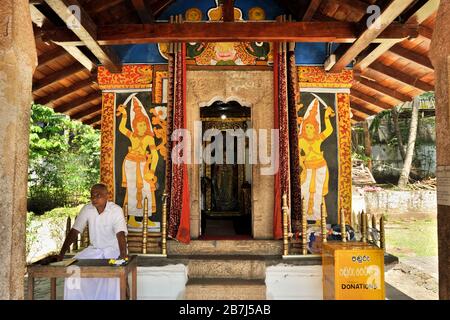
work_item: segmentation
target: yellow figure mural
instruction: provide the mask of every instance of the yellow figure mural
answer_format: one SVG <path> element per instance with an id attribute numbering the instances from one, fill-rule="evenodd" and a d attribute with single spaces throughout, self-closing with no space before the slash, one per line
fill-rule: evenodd
<path id="1" fill-rule="evenodd" d="M 128 225 L 133 228 L 141 228 L 141 224 L 136 221 L 135 217 L 143 217 L 144 198 L 148 197 L 149 217 L 156 213 L 156 201 L 155 194 L 157 179 L 155 174 L 158 161 L 158 154 L 152 126 L 150 121 L 141 102 L 135 96 L 130 96 L 132 103 L 132 108 L 130 108 L 130 113 L 132 132 L 126 126 L 128 116 L 126 103 L 118 106 L 117 115 L 122 117 L 119 126 L 119 131 L 129 139 L 131 144 L 128 148 L 128 152 L 124 159 L 122 167 L 122 187 L 126 188 L 126 192 L 124 201 L 124 205 L 128 205 L 128 212 L 129 218 Z M 159 223 L 152 222 L 149 218 L 148 227 L 157 227 Z"/>
<path id="2" fill-rule="evenodd" d="M 321 204 L 325 201 L 324 197 L 328 194 L 329 174 L 328 166 L 321 150 L 322 143 L 333 133 L 333 129 L 330 118 L 335 116 L 333 109 L 325 105 L 325 112 L 324 117 L 325 129 L 321 132 L 321 122 L 319 106 L 319 99 L 318 97 L 311 102 L 304 116 L 299 118 L 300 127 L 299 140 L 300 161 L 301 171 L 301 191 L 305 201 L 307 216 L 307 220 L 314 220 L 320 222 L 321 216 Z"/>

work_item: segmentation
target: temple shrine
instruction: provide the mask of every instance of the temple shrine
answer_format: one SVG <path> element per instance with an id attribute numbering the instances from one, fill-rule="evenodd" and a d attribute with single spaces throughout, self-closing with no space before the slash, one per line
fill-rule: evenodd
<path id="1" fill-rule="evenodd" d="M 372 288 L 366 299 L 384 299 L 383 273 L 397 262 L 397 258 L 385 252 L 384 222 L 382 217 L 356 211 L 352 207 L 352 182 L 351 135 L 352 125 L 425 92 L 436 90 L 439 111 L 438 130 L 438 165 L 444 177 L 449 171 L 449 158 L 444 155 L 449 146 L 448 64 L 443 57 L 450 55 L 450 38 L 443 25 L 448 26 L 449 2 L 441 0 L 356 0 L 265 0 L 127 1 L 79 0 L 9 1 L 0 10 L 10 17 L 11 35 L 0 35 L 0 54 L 20 65 L 0 63 L 0 87 L 4 92 L 14 82 L 24 93 L 19 100 L 0 95 L 7 105 L 25 111 L 32 95 L 35 103 L 43 104 L 101 130 L 101 182 L 107 185 L 110 200 L 122 207 L 127 221 L 129 254 L 137 254 L 137 299 L 316 299 L 355 298 Z M 354 255 L 377 254 L 378 278 L 367 287 L 346 286 L 355 296 L 333 291 L 338 258 L 347 254 L 338 250 L 355 250 Z M 11 191 L 0 196 L 4 215 L 15 221 L 23 208 L 26 185 L 10 177 Z M 14 123 L 15 152 L 25 158 L 26 122 L 18 112 L 5 120 Z M 448 245 L 439 248 L 441 299 L 449 299 Z M 439 205 L 440 241 L 444 241 L 445 226 L 449 225 L 450 201 L 444 191 Z M 2 272 L 12 280 L 13 266 L 24 261 L 2 246 Z M 11 244 L 24 235 L 23 220 L 6 225 L 12 234 L 3 235 Z M 21 298 L 20 285 L 16 282 L 2 288 L 1 298 Z M 9 136 L 2 128 L 0 147 L 4 147 Z M 21 53 L 12 58 L 8 50 Z M 18 164 L 15 171 L 27 171 Z M 448 190 L 448 184 L 442 183 L 441 189 Z"/>

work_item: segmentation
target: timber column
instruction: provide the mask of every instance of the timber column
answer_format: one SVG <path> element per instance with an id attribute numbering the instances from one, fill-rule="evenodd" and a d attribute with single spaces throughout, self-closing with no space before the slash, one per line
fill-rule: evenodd
<path id="1" fill-rule="evenodd" d="M 448 31 L 450 28 L 450 1 L 441 1 L 437 15 L 435 28 L 431 45 L 430 56 L 435 69 L 436 119 L 437 168 L 436 169 L 437 181 L 438 215 L 438 244 L 439 266 L 439 293 L 440 299 L 450 299 L 450 266 L 449 262 L 450 254 L 450 154 L 450 141 L 448 138 L 450 134 L 450 35 Z"/>
<path id="2" fill-rule="evenodd" d="M 1 122 L 0 129 L 0 177 L 1 181 L 0 208 L 0 299 L 23 299 L 23 286 L 25 270 L 25 229 L 27 205 L 27 184 L 30 108 L 32 99 L 32 76 L 37 63 L 36 51 L 28 0 L 2 0 L 0 8 L 0 115 Z"/>

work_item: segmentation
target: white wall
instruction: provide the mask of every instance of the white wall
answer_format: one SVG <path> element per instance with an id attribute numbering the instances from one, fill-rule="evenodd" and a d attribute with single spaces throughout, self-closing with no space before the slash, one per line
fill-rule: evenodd
<path id="1" fill-rule="evenodd" d="M 181 300 L 184 296 L 185 286 L 188 279 L 187 274 L 187 267 L 182 264 L 172 265 L 157 267 L 137 267 L 137 300 Z"/>
<path id="2" fill-rule="evenodd" d="M 282 264 L 275 266 L 267 267 L 266 272 L 267 300 L 323 300 L 322 272 L 322 265 L 306 266 L 297 266 Z"/>

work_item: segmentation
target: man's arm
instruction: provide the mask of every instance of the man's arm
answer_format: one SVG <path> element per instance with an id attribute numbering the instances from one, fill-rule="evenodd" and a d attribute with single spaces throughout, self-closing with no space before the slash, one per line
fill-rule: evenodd
<path id="1" fill-rule="evenodd" d="M 59 261 L 63 260 L 65 253 L 69 250 L 70 246 L 71 245 L 77 240 L 79 232 L 76 229 L 72 228 L 66 238 L 64 242 L 60 252 L 58 256 L 57 257 Z"/>
<path id="2" fill-rule="evenodd" d="M 128 257 L 127 250 L 126 239 L 125 232 L 123 231 L 119 232 L 116 235 L 118 241 L 120 253 L 120 257 L 119 258 L 123 259 Z"/>

